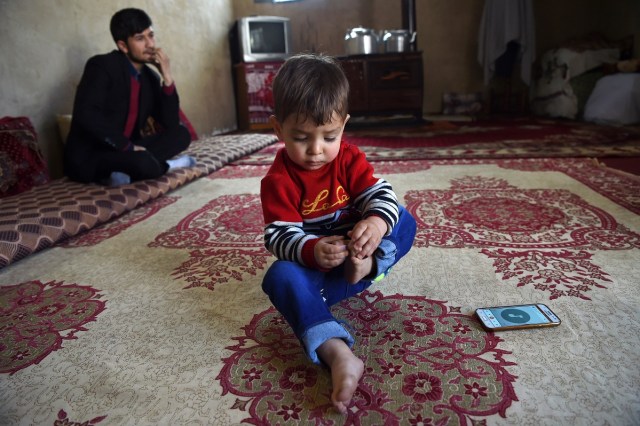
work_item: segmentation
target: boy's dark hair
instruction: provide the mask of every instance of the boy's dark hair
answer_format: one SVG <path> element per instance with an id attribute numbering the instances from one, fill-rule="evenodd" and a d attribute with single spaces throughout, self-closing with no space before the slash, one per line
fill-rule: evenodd
<path id="1" fill-rule="evenodd" d="M 121 40 L 126 42 L 129 37 L 142 32 L 151 26 L 152 22 L 149 16 L 142 10 L 134 8 L 126 8 L 115 13 L 112 17 L 110 23 L 110 29 L 112 37 L 116 43 Z"/>
<path id="2" fill-rule="evenodd" d="M 339 63 L 333 58 L 329 56 L 312 54 L 299 54 L 288 59 L 279 70 L 273 82 L 273 95 L 275 107 L 275 118 L 282 123 L 292 114 L 296 116 L 298 121 L 313 120 L 317 126 L 330 122 L 334 111 L 343 119 L 347 117 L 348 105 L 349 83 Z"/>

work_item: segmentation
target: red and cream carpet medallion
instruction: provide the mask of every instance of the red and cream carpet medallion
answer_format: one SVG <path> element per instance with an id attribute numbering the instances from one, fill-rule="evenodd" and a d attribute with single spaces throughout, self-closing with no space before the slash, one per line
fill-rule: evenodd
<path id="1" fill-rule="evenodd" d="M 350 406 L 346 418 L 335 412 L 330 401 L 331 385 L 328 370 L 311 364 L 301 352 L 299 343 L 282 317 L 272 308 L 257 315 L 244 329 L 245 335 L 233 338 L 239 343 L 228 348 L 234 353 L 224 360 L 224 365 L 218 377 L 224 392 L 238 396 L 233 408 L 246 412 L 250 417 L 242 421 L 253 424 L 282 424 L 294 422 L 303 424 L 400 425 L 474 424 L 495 413 L 505 417 L 507 408 L 517 399 L 512 384 L 516 379 L 506 368 L 512 364 L 504 359 L 505 351 L 499 348 L 500 338 L 482 330 L 474 318 L 460 313 L 459 309 L 428 298 L 366 292 L 342 302 L 333 309 L 336 317 L 345 321 L 352 329 L 358 342 L 354 352 L 365 362 L 366 370 Z"/>
<path id="2" fill-rule="evenodd" d="M 61 349 L 64 341 L 77 338 L 76 333 L 87 330 L 86 325 L 91 322 L 106 308 L 106 302 L 102 300 L 98 290 L 86 286 L 56 282 L 43 283 L 36 280 L 9 286 L 0 287 L 0 330 L 2 334 L 0 341 L 0 372 L 13 374 L 20 370 L 40 362 L 54 351 Z"/>
<path id="3" fill-rule="evenodd" d="M 177 278 L 185 279 L 189 284 L 186 288 L 205 287 L 213 290 L 216 283 L 229 281 L 231 278 L 242 282 L 244 274 L 257 275 L 258 271 L 263 270 L 271 254 L 264 248 L 262 218 L 259 196 L 252 194 L 242 194 L 225 196 L 212 200 L 203 207 L 193 212 L 179 222 L 177 226 L 159 235 L 148 247 L 189 249 L 189 260 L 178 267 L 173 274 Z"/>
<path id="4" fill-rule="evenodd" d="M 449 190 L 411 190 L 406 195 L 407 208 L 419 222 L 415 246 L 422 247 L 462 248 L 467 247 L 480 248 L 482 253 L 495 260 L 494 266 L 503 279 L 515 281 L 518 286 L 531 285 L 539 290 L 549 292 L 551 300 L 566 295 L 588 299 L 585 293 L 596 287 L 605 288 L 605 284 L 611 281 L 607 273 L 591 261 L 593 250 L 626 250 L 640 248 L 640 235 L 631 231 L 604 211 L 591 205 L 575 194 L 562 189 L 526 189 L 518 188 L 501 179 L 476 177 L 465 177 L 452 181 Z"/>

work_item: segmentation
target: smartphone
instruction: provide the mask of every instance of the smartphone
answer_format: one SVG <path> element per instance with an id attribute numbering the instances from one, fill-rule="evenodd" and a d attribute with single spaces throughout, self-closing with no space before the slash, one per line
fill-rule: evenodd
<path id="1" fill-rule="evenodd" d="M 484 328 L 490 331 L 497 331 L 517 329 L 548 327 L 557 326 L 561 324 L 559 317 L 544 304 L 527 304 L 523 305 L 504 306 L 480 308 L 476 309 L 476 314 Z"/>

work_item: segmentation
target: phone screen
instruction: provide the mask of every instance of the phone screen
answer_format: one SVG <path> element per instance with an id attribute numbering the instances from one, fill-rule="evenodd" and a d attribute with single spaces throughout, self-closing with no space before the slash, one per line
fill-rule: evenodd
<path id="1" fill-rule="evenodd" d="M 493 329 L 525 328 L 540 326 L 550 326 L 560 324 L 560 320 L 546 305 L 540 304 L 532 304 L 528 305 L 504 306 L 498 307 L 482 308 L 475 310 L 481 322 L 488 328 Z"/>

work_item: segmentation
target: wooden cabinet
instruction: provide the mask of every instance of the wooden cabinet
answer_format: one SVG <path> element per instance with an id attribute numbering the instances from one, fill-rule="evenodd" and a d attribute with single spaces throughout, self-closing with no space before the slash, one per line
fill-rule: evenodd
<path id="1" fill-rule="evenodd" d="M 350 83 L 349 112 L 352 116 L 401 115 L 414 115 L 417 119 L 422 119 L 423 89 L 423 75 L 422 54 L 418 52 L 396 53 L 347 56 L 338 58 Z M 276 73 L 283 62 L 257 62 L 234 64 L 234 73 L 238 126 L 239 130 L 253 130 L 270 129 L 269 116 L 273 114 L 273 99 L 271 85 Z"/>
<path id="2" fill-rule="evenodd" d="M 403 53 L 394 53 L 348 56 L 339 58 L 350 84 L 349 111 L 350 115 L 381 115 L 410 114 L 422 119 L 423 89 L 423 69 L 421 52 L 405 52 Z"/>
<path id="3" fill-rule="evenodd" d="M 239 63 L 234 66 L 234 72 L 237 118 L 239 130 L 257 130 L 270 129 L 269 118 L 273 113 L 272 81 L 283 62 L 269 62 Z"/>

